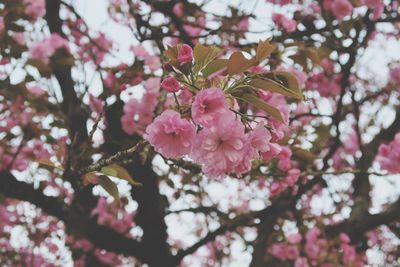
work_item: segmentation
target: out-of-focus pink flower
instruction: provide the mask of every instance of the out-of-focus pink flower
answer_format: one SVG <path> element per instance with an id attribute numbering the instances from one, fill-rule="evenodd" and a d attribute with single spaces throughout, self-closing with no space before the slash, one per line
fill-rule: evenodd
<path id="1" fill-rule="evenodd" d="M 330 9 L 331 11 L 339 21 L 343 20 L 344 17 L 351 15 L 353 8 L 352 4 L 347 0 L 333 0 L 332 2 L 331 0 Z"/>
<path id="2" fill-rule="evenodd" d="M 24 0 L 23 2 L 25 5 L 25 13 L 33 19 L 35 20 L 41 17 L 43 17 L 46 11 L 45 8 L 45 0 Z"/>
<path id="3" fill-rule="evenodd" d="M 183 16 L 183 6 L 182 2 L 179 2 L 175 4 L 172 11 L 173 11 L 173 12 L 176 16 L 181 17 Z"/>
<path id="4" fill-rule="evenodd" d="M 273 244 L 268 250 L 268 252 L 276 258 L 280 260 L 281 261 L 285 261 L 287 258 L 287 252 L 286 254 L 287 246 L 284 244 Z"/>
<path id="5" fill-rule="evenodd" d="M 266 162 L 270 161 L 270 160 L 278 155 L 282 149 L 282 148 L 279 144 L 271 143 L 269 145 L 269 150 L 265 152 L 261 153 L 262 159 Z"/>
<path id="6" fill-rule="evenodd" d="M 45 95 L 46 93 L 47 92 L 40 87 L 38 86 L 27 86 L 27 90 L 35 97 L 40 97 Z"/>
<path id="7" fill-rule="evenodd" d="M 228 109 L 228 104 L 223 91 L 218 88 L 210 88 L 198 92 L 193 103 L 192 108 L 192 117 L 195 122 L 203 126 L 209 126 L 214 124 L 215 120 L 219 118 L 223 114 L 227 113 Z"/>
<path id="8" fill-rule="evenodd" d="M 276 4 L 282 6 L 287 5 L 293 1 L 290 0 L 266 0 L 266 2 Z"/>
<path id="9" fill-rule="evenodd" d="M 92 111 L 98 114 L 102 114 L 101 113 L 103 109 L 104 105 L 103 101 L 102 101 L 96 97 L 91 94 L 89 94 L 89 105 Z"/>
<path id="10" fill-rule="evenodd" d="M 279 13 L 273 13 L 272 15 L 272 19 L 275 24 L 279 27 L 283 29 L 287 32 L 290 33 L 295 31 L 297 26 L 297 25 L 296 21 L 293 20 L 288 18 L 284 15 Z"/>
<path id="11" fill-rule="evenodd" d="M 145 48 L 141 45 L 136 45 L 138 46 L 132 46 L 131 49 L 133 52 L 135 56 L 139 57 L 143 57 L 143 58 L 148 56 L 149 54 Z"/>
<path id="12" fill-rule="evenodd" d="M 301 258 L 297 258 L 294 264 L 294 267 L 309 267 L 309 265 L 307 259 L 304 257 L 299 257 Z"/>
<path id="13" fill-rule="evenodd" d="M 48 64 L 49 62 L 49 58 L 59 49 L 63 48 L 67 51 L 69 51 L 69 48 L 67 40 L 66 40 L 56 33 L 53 33 L 51 36 L 46 38 L 40 42 L 31 47 L 29 51 L 32 59 L 37 59 L 42 61 L 43 63 Z"/>
<path id="14" fill-rule="evenodd" d="M 322 72 L 315 74 L 307 81 L 307 88 L 318 91 L 319 92 L 321 96 L 326 97 L 332 96 L 336 96 L 341 93 L 339 92 L 341 91 L 339 83 L 340 79 L 341 76 L 339 75 L 334 76 L 334 78 L 329 78 Z"/>
<path id="15" fill-rule="evenodd" d="M 392 83 L 400 85 L 400 66 L 397 66 L 391 69 L 390 70 L 389 74 L 390 82 L 392 82 Z"/>
<path id="16" fill-rule="evenodd" d="M 154 71 L 159 70 L 162 66 L 161 62 L 159 57 L 154 55 L 149 55 L 144 58 L 144 63 L 148 66 L 150 70 L 154 72 Z"/>
<path id="17" fill-rule="evenodd" d="M 296 244 L 301 243 L 299 242 L 303 239 L 302 238 L 301 234 L 297 233 L 293 234 L 290 234 L 287 238 L 288 242 L 291 244 Z"/>
<path id="18" fill-rule="evenodd" d="M 239 23 L 238 26 L 238 30 L 241 31 L 245 32 L 248 31 L 249 27 L 249 17 L 247 16 L 243 18 L 242 18 Z"/>
<path id="19" fill-rule="evenodd" d="M 381 168 L 382 169 L 388 171 L 388 172 L 393 174 L 400 173 L 400 133 L 396 133 L 394 140 L 391 143 L 387 144 L 383 144 L 379 147 L 378 152 L 376 159 L 379 164 L 380 164 Z"/>
<path id="20" fill-rule="evenodd" d="M 22 32 L 12 32 L 11 35 L 14 40 L 20 45 L 22 46 L 26 45 L 25 34 Z"/>
<path id="21" fill-rule="evenodd" d="M 186 120 L 181 118 L 179 113 L 171 110 L 166 110 L 159 116 L 146 128 L 147 139 L 157 152 L 168 158 L 177 158 L 189 153 L 191 150 L 195 134 L 195 128 L 193 124 Z"/>
<path id="22" fill-rule="evenodd" d="M 166 91 L 171 92 L 177 92 L 181 89 L 181 85 L 174 77 L 170 76 L 169 76 L 162 81 L 161 85 Z"/>
<path id="23" fill-rule="evenodd" d="M 349 243 L 350 241 L 350 240 L 349 236 L 345 233 L 341 233 L 339 236 L 340 241 L 343 243 Z"/>
<path id="24" fill-rule="evenodd" d="M 269 131 L 265 128 L 263 123 L 259 122 L 253 131 L 252 130 L 249 137 L 250 139 L 250 143 L 253 148 L 261 152 L 265 152 L 270 150 L 270 145 L 271 135 Z"/>
<path id="25" fill-rule="evenodd" d="M 343 262 L 347 265 L 351 265 L 356 259 L 356 252 L 355 247 L 348 244 L 343 243 L 342 245 L 341 243 L 341 247 L 343 251 Z"/>
<path id="26" fill-rule="evenodd" d="M 5 28 L 4 17 L 0 16 L 0 34 L 2 34 L 4 32 Z"/>
<path id="27" fill-rule="evenodd" d="M 191 63 L 193 59 L 193 52 L 192 48 L 188 45 L 187 44 L 183 44 L 178 51 L 178 57 L 177 57 L 180 64 L 184 64 Z"/>

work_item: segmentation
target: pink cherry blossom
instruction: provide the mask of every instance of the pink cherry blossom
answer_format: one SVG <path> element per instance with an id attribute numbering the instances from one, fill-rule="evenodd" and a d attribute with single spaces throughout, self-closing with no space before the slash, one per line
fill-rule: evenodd
<path id="1" fill-rule="evenodd" d="M 177 92 L 181 89 L 181 85 L 174 77 L 170 76 L 169 76 L 162 81 L 161 85 L 166 91 L 171 92 Z"/>
<path id="2" fill-rule="evenodd" d="M 181 118 L 178 112 L 170 110 L 166 110 L 159 116 L 146 129 L 147 139 L 157 152 L 168 158 L 177 158 L 189 153 L 191 151 L 192 145 L 195 135 L 195 126 L 185 119 Z"/>
<path id="3" fill-rule="evenodd" d="M 203 169 L 206 175 L 214 177 L 219 177 L 225 174 L 232 172 L 242 159 L 245 151 L 246 137 L 244 131 L 244 127 L 240 120 L 234 118 L 232 114 L 222 114 L 216 117 L 215 123 L 207 128 L 202 129 L 197 135 L 195 139 L 192 152 L 190 156 L 196 162 L 203 165 Z"/>
<path id="4" fill-rule="evenodd" d="M 192 62 L 193 58 L 193 52 L 192 48 L 188 45 L 187 44 L 183 44 L 178 51 L 178 57 L 177 57 L 180 64 L 186 64 Z"/>
<path id="5" fill-rule="evenodd" d="M 203 126 L 209 126 L 214 124 L 215 120 L 219 118 L 223 114 L 227 113 L 229 111 L 228 104 L 223 91 L 218 88 L 210 88 L 198 92 L 193 103 L 192 108 L 192 117 L 195 122 Z"/>

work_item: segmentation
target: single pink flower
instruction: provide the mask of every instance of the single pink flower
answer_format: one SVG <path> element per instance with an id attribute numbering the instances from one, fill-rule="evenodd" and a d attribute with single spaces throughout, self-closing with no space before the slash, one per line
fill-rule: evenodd
<path id="1" fill-rule="evenodd" d="M 229 111 L 228 104 L 223 91 L 218 88 L 210 88 L 198 92 L 193 103 L 192 108 L 192 117 L 195 122 L 203 126 L 208 126 L 213 124 L 221 115 L 226 113 Z"/>
<path id="2" fill-rule="evenodd" d="M 195 139 L 192 152 L 190 156 L 196 163 L 203 164 L 203 169 L 206 175 L 217 177 L 223 176 L 224 174 L 232 172 L 242 159 L 245 151 L 246 136 L 244 132 L 244 127 L 240 120 L 236 119 L 233 114 L 224 114 L 216 117 L 217 119 L 213 125 L 209 125 L 209 128 L 202 129 L 197 135 Z"/>
<path id="3" fill-rule="evenodd" d="M 161 85 L 166 91 L 171 92 L 177 92 L 181 89 L 181 85 L 174 77 L 170 76 L 169 76 L 162 81 Z"/>
<path id="4" fill-rule="evenodd" d="M 193 59 L 193 52 L 192 48 L 188 45 L 187 44 L 183 44 L 181 48 L 179 49 L 178 54 L 178 60 L 180 63 L 181 64 L 191 63 Z"/>
<path id="5" fill-rule="evenodd" d="M 190 152 L 195 135 L 195 129 L 194 125 L 185 119 L 181 118 L 178 112 L 170 110 L 166 110 L 151 123 L 146 129 L 147 139 L 157 152 L 168 158 L 178 158 Z"/>

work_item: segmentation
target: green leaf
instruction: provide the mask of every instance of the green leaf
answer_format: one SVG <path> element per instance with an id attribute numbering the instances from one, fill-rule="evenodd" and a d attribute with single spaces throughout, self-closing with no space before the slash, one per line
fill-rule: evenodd
<path id="1" fill-rule="evenodd" d="M 138 186 L 142 186 L 142 184 L 134 180 L 129 173 L 125 168 L 121 166 L 116 164 L 112 164 L 107 167 L 112 169 L 117 172 L 116 173 L 115 177 L 126 181 L 133 185 Z M 112 176 L 114 176 L 113 174 Z"/>
<path id="2" fill-rule="evenodd" d="M 226 59 L 215 59 L 206 66 L 202 71 L 202 73 L 206 78 L 212 74 L 217 72 L 223 69 L 224 68 L 226 68 L 228 60 Z"/>
<path id="3" fill-rule="evenodd" d="M 198 43 L 194 48 L 193 52 L 194 62 L 193 73 L 197 73 L 200 71 L 211 62 L 218 56 L 221 50 L 221 49 L 215 46 L 204 46 Z"/>
<path id="4" fill-rule="evenodd" d="M 258 62 L 255 58 L 247 59 L 242 53 L 242 52 L 237 51 L 232 54 L 228 60 L 227 69 L 228 74 L 233 75 L 241 73 L 248 70 L 249 68 L 258 64 Z"/>
<path id="5" fill-rule="evenodd" d="M 110 176 L 116 177 L 118 172 L 110 166 L 104 166 L 106 167 L 102 167 L 100 171 L 102 173 L 105 175 Z"/>
<path id="6" fill-rule="evenodd" d="M 58 169 L 62 171 L 64 171 L 64 168 L 58 163 L 59 164 L 54 163 L 49 159 L 48 159 L 42 158 L 44 159 L 40 159 L 36 162 L 38 162 L 40 168 L 46 169 L 50 171 L 52 171 L 54 169 Z"/>
<path id="7" fill-rule="evenodd" d="M 164 51 L 163 56 L 166 58 L 170 61 L 177 61 L 178 50 L 178 46 L 171 46 L 173 47 L 169 47 Z"/>
<path id="8" fill-rule="evenodd" d="M 292 147 L 293 155 L 302 160 L 309 163 L 313 163 L 317 158 L 317 156 L 313 153 L 308 150 L 303 149 L 299 147 Z"/>
<path id="9" fill-rule="evenodd" d="M 303 100 L 304 98 L 299 87 L 297 80 L 294 76 L 289 73 L 285 72 L 278 72 L 274 74 L 274 78 L 279 80 L 281 82 L 278 82 L 270 78 L 264 77 L 260 77 L 252 79 L 249 83 L 250 86 L 264 90 L 273 92 L 281 94 L 285 96 L 292 97 L 299 100 Z"/>
<path id="10" fill-rule="evenodd" d="M 120 200 L 118 188 L 115 183 L 111 181 L 111 179 L 107 176 L 103 175 L 99 175 L 101 176 L 98 176 L 98 184 L 108 193 L 117 201 L 120 202 Z"/>
<path id="11" fill-rule="evenodd" d="M 274 118 L 283 123 L 285 123 L 285 122 L 280 111 L 276 108 L 272 106 L 261 100 L 256 96 L 252 94 L 245 94 L 240 97 L 240 98 L 258 108 L 264 111 Z"/>

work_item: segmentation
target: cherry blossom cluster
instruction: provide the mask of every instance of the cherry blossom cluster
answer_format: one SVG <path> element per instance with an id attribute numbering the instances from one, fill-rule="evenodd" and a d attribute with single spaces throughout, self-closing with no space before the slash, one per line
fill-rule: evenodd
<path id="1" fill-rule="evenodd" d="M 239 107 L 237 101 L 220 88 L 216 87 L 199 89 L 191 100 L 188 93 L 190 112 L 182 116 L 179 108 L 164 110 L 146 129 L 146 137 L 155 150 L 168 159 L 177 159 L 187 156 L 196 163 L 202 166 L 204 173 L 211 177 L 219 177 L 232 173 L 240 175 L 250 171 L 253 159 L 264 159 L 268 160 L 280 153 L 281 147 L 273 142 L 284 137 L 284 124 L 273 118 L 268 120 L 264 119 L 254 120 L 246 126 L 239 115 Z M 286 102 L 283 96 L 267 92 L 261 92 L 259 97 L 268 103 L 273 103 L 280 111 L 287 122 L 288 119 L 288 110 Z M 180 91 L 184 96 L 188 89 L 172 76 L 168 76 L 162 81 L 161 86 L 168 92 L 176 95 Z M 191 65 L 193 58 L 193 52 L 190 46 L 183 45 L 178 49 L 177 58 L 181 65 Z M 255 115 L 266 115 L 261 111 L 257 110 Z M 134 107 L 140 107 L 137 103 Z"/>

